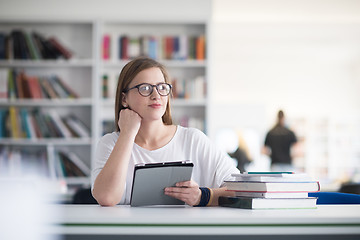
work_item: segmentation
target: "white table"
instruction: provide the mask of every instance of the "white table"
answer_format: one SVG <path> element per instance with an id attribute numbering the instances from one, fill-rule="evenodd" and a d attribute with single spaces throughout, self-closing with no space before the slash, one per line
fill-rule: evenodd
<path id="1" fill-rule="evenodd" d="M 176 239 L 184 238 L 189 239 L 219 239 L 221 235 L 223 239 L 240 239 L 248 238 L 255 239 L 287 239 L 290 234 L 292 239 L 303 239 L 304 237 L 315 236 L 319 239 L 338 239 L 341 234 L 341 239 L 360 239 L 360 205 L 318 205 L 318 209 L 261 210 L 251 210 L 217 207 L 200 208 L 196 207 L 132 207 L 126 206 L 104 207 L 96 205 L 59 205 L 58 211 L 62 214 L 53 218 L 49 228 L 50 233 L 64 235 L 66 239 L 113 239 L 120 236 L 130 239 L 148 237 L 145 239 L 166 239 L 170 236 L 177 236 Z"/>

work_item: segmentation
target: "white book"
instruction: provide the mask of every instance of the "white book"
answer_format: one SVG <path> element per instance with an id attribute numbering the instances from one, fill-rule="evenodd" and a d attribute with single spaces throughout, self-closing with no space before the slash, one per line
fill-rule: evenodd
<path id="1" fill-rule="evenodd" d="M 74 131 L 81 137 L 85 138 L 90 137 L 90 133 L 89 133 L 88 129 L 86 129 L 80 121 L 74 117 L 70 116 L 65 119 L 65 121 L 70 128 Z"/>
<path id="2" fill-rule="evenodd" d="M 306 192 L 235 192 L 235 196 L 240 197 L 244 197 L 263 198 L 306 198 L 308 197 L 308 193 Z"/>
<path id="3" fill-rule="evenodd" d="M 248 173 L 232 174 L 232 177 L 236 178 L 235 179 L 235 181 L 252 181 L 271 182 L 291 182 L 308 181 L 312 181 L 312 179 L 305 173 L 279 173 L 269 172 L 265 172 L 263 173 Z"/>
<path id="4" fill-rule="evenodd" d="M 314 181 L 300 182 L 267 182 L 245 181 L 225 181 L 224 183 L 228 190 L 238 191 L 253 192 L 316 192 L 320 190 L 319 182 Z"/>
<path id="5" fill-rule="evenodd" d="M 182 60 L 186 60 L 188 57 L 188 39 L 186 35 L 180 35 L 179 38 L 179 58 Z"/>
<path id="6" fill-rule="evenodd" d="M 54 121 L 54 122 L 64 136 L 66 138 L 70 138 L 72 137 L 72 133 L 70 131 L 65 125 L 62 121 L 60 117 L 57 112 L 53 109 L 52 110 L 48 110 L 50 111 L 48 112 L 50 116 Z"/>
<path id="7" fill-rule="evenodd" d="M 195 92 L 193 98 L 198 99 L 204 99 L 205 97 L 205 77 L 203 76 L 199 76 L 194 79 L 195 88 Z"/>
<path id="8" fill-rule="evenodd" d="M 7 99 L 8 97 L 8 74 L 9 70 L 7 69 L 0 69 L 0 99 Z"/>

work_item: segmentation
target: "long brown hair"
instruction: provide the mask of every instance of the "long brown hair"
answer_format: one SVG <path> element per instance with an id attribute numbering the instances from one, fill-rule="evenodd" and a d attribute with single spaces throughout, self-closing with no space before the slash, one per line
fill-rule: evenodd
<path id="1" fill-rule="evenodd" d="M 115 104 L 115 125 L 118 132 L 120 130 L 118 124 L 120 111 L 126 108 L 122 104 L 122 94 L 125 89 L 127 89 L 130 84 L 137 74 L 143 70 L 155 67 L 160 69 L 164 77 L 166 83 L 170 83 L 170 78 L 168 73 L 165 67 L 160 63 L 150 58 L 146 57 L 138 57 L 126 64 L 123 68 L 119 76 L 118 81 L 116 93 Z M 170 106 L 170 94 L 168 100 L 168 101 L 164 115 L 162 116 L 162 120 L 165 125 L 172 125 L 172 120 Z"/>

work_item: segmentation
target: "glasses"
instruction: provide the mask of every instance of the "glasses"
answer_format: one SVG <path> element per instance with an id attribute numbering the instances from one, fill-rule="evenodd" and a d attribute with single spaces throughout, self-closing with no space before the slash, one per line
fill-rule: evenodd
<path id="1" fill-rule="evenodd" d="M 145 97 L 150 96 L 153 92 L 154 87 L 156 87 L 157 92 L 162 96 L 167 96 L 170 94 L 172 87 L 172 85 L 167 83 L 159 83 L 155 85 L 150 84 L 146 83 L 141 83 L 143 84 L 139 84 L 133 87 L 123 91 L 125 93 L 133 89 L 137 88 L 140 95 Z"/>

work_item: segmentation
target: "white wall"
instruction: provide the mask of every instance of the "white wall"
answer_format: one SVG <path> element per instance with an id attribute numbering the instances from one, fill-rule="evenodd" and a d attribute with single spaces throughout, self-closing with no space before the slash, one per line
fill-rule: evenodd
<path id="1" fill-rule="evenodd" d="M 268 127 L 273 124 L 276 112 L 279 108 L 283 108 L 289 117 L 311 117 L 360 116 L 360 1 L 292 1 L 274 0 L 270 1 L 224 0 L 213 0 L 212 49 L 211 75 L 213 81 L 212 88 L 213 104 L 222 106 L 230 104 L 239 106 L 248 105 L 262 106 L 265 112 L 264 127 Z M 214 110 L 212 120 L 213 126 L 222 121 L 221 116 L 217 116 Z M 250 114 L 246 113 L 244 117 Z"/>
<path id="2" fill-rule="evenodd" d="M 279 109 L 284 109 L 291 123 L 296 120 L 309 126 L 300 134 L 308 138 L 305 148 L 306 155 L 305 164 L 310 170 L 330 166 L 330 170 L 325 170 L 323 174 L 337 179 L 343 173 L 356 175 L 355 169 L 360 169 L 360 23 L 360 1 L 348 0 L 213 0 L 212 17 L 210 75 L 212 79 L 211 92 L 212 96 L 211 101 L 212 108 L 210 126 L 213 138 L 222 127 L 231 127 L 239 129 L 250 129 L 257 133 L 261 145 L 266 132 L 274 123 L 276 114 Z M 321 158 L 326 158 L 322 166 L 316 166 Z M 345 153 L 350 156 L 345 160 Z M 340 170 L 346 165 L 348 169 Z"/>
<path id="3" fill-rule="evenodd" d="M 211 0 L 183 0 L 179 1 L 173 0 L 153 0 L 149 1 L 145 0 L 0 0 L 0 18 L 28 18 L 49 19 L 47 18 L 64 19 L 68 18 L 75 19 L 129 19 L 133 21 L 137 19 L 143 20 L 148 18 L 153 19 L 167 19 L 176 21 L 178 19 L 187 19 L 187 18 L 203 20 L 208 18 L 210 14 Z"/>

